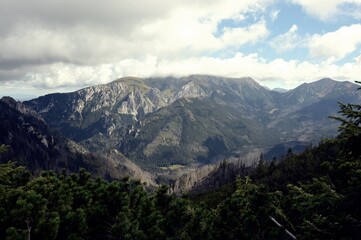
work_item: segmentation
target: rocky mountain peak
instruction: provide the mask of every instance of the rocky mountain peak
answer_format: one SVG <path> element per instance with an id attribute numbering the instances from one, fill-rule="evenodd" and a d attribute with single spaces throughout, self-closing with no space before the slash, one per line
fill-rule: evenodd
<path id="1" fill-rule="evenodd" d="M 18 102 L 14 99 L 8 96 L 4 96 L 6 97 L 2 97 L 1 100 L 2 102 L 7 103 L 10 107 L 15 108 L 16 108 Z"/>
<path id="2" fill-rule="evenodd" d="M 314 83 L 302 85 L 285 93 L 277 93 L 263 87 L 251 78 L 228 78 L 206 75 L 194 75 L 180 78 L 171 77 L 142 79 L 130 77 L 122 78 L 109 83 L 82 89 L 72 93 L 50 94 L 24 103 L 41 115 L 53 129 L 58 130 L 90 151 L 102 151 L 113 147 L 145 168 L 152 164 L 152 170 L 157 171 L 164 165 L 186 166 L 190 164 L 203 164 L 236 154 L 244 154 L 254 148 L 266 148 L 282 142 L 295 141 L 315 142 L 323 136 L 327 137 L 335 131 L 327 116 L 337 114 L 337 101 L 348 102 L 358 99 L 355 85 L 326 79 Z"/>
<path id="3" fill-rule="evenodd" d="M 40 120 L 42 120 L 35 111 L 32 110 L 25 105 L 19 101 L 17 101 L 14 99 L 10 97 L 2 97 L 0 100 L 2 102 L 8 105 L 9 107 L 14 109 L 18 111 L 23 114 L 27 115 L 31 115 L 39 119 Z"/>
<path id="4" fill-rule="evenodd" d="M 206 92 L 198 85 L 194 82 L 192 81 L 182 86 L 181 90 L 176 94 L 175 99 L 186 98 L 190 98 L 205 97 L 207 96 Z"/>
<path id="5" fill-rule="evenodd" d="M 357 86 L 349 82 L 340 82 L 329 78 L 325 78 L 311 83 L 304 83 L 296 88 L 282 94 L 283 98 L 288 100 L 283 103 L 291 105 L 298 104 L 304 105 L 311 104 L 320 100 L 321 99 L 332 99 L 342 95 L 343 94 L 350 94 L 355 95 L 356 93 Z"/>

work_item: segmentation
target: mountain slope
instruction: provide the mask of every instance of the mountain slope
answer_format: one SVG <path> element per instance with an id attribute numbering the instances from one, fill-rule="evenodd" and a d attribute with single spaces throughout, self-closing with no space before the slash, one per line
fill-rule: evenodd
<path id="1" fill-rule="evenodd" d="M 25 166 L 33 172 L 47 170 L 62 171 L 63 169 L 70 172 L 77 171 L 82 167 L 98 176 L 104 176 L 110 178 L 120 178 L 128 176 L 140 179 L 150 185 L 155 185 L 153 178 L 124 156 L 115 150 L 108 150 L 100 154 L 95 154 L 89 153 L 84 148 L 55 132 L 51 130 L 43 119 L 37 115 L 35 111 L 29 109 L 23 104 L 8 97 L 5 97 L 0 100 L 0 144 L 4 144 L 8 146 L 8 150 L 0 155 L 0 162 L 15 161 L 20 164 Z"/>
<path id="2" fill-rule="evenodd" d="M 141 166 L 154 171 L 161 171 L 162 167 L 181 166 L 185 167 L 214 162 L 236 155 L 241 156 L 257 148 L 267 150 L 278 144 L 297 141 L 316 143 L 322 138 L 336 135 L 337 125 L 326 117 L 337 114 L 338 109 L 337 101 L 356 102 L 360 99 L 356 94 L 356 85 L 346 82 L 337 82 L 327 78 L 310 84 L 305 84 L 284 93 L 267 90 L 251 78 L 226 78 L 204 75 L 193 75 L 188 77 L 178 78 L 171 77 L 142 79 L 129 77 L 116 80 L 110 83 L 86 88 L 72 93 L 50 94 L 24 103 L 43 117 L 51 128 L 58 130 L 90 151 L 99 152 L 114 148 Z"/>
<path id="3" fill-rule="evenodd" d="M 15 102 L 13 99 L 4 97 L 0 102 L 0 108 L 1 120 L 0 129 L 1 143 L 9 146 L 8 151 L 4 154 L 1 155 L 1 161 L 14 160 L 19 162 L 20 164 L 28 166 L 32 171 L 36 171 L 40 169 L 60 169 L 64 167 L 72 171 L 79 169 L 79 167 L 84 167 L 88 168 L 88 165 L 81 159 L 71 152 L 65 139 L 64 139 L 59 135 L 50 131 L 44 120 L 37 116 L 35 112 L 28 109 L 18 102 Z"/>
<path id="4" fill-rule="evenodd" d="M 228 106 L 223 106 L 210 99 L 206 100 L 200 99 L 181 99 L 168 106 L 163 108 L 158 111 L 148 115 L 144 120 L 138 130 L 136 135 L 130 136 L 121 144 L 120 150 L 133 159 L 142 159 L 142 165 L 155 164 L 159 166 L 199 164 L 203 164 L 216 162 L 237 152 L 241 149 L 253 149 L 255 145 L 266 146 L 276 139 L 277 134 L 266 128 L 259 122 L 253 121 L 247 118 L 240 112 Z"/>
<path id="5" fill-rule="evenodd" d="M 359 102 L 361 99 L 357 92 L 357 86 L 349 82 L 340 82 L 329 79 L 323 79 L 309 84 L 303 84 L 296 88 L 285 93 L 278 94 L 277 102 L 278 108 L 274 113 L 279 116 L 269 123 L 268 127 L 276 129 L 282 134 L 282 139 L 284 142 L 295 141 L 306 141 L 316 143 L 321 139 L 336 136 L 338 123 L 327 118 L 330 116 L 335 116 L 339 110 L 338 102 Z"/>

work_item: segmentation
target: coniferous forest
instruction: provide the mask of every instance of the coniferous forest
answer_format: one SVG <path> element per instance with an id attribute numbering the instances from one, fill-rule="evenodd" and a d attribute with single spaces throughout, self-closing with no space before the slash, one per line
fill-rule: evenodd
<path id="1" fill-rule="evenodd" d="M 94 178 L 84 170 L 70 174 L 47 171 L 35 176 L 23 167 L 11 162 L 0 165 L 0 239 L 224 239 L 292 239 L 293 235 L 299 239 L 359 239 L 361 234 L 361 106 L 353 104 L 339 104 L 342 117 L 336 118 L 340 123 L 338 137 L 324 141 L 318 146 L 294 156 L 291 151 L 283 160 L 267 163 L 261 160 L 253 173 L 246 177 L 238 177 L 235 182 L 201 195 L 180 197 L 169 194 L 166 185 L 151 192 L 146 191 L 140 182 L 126 179 L 108 182 L 100 178 Z M 6 146 L 1 146 L 1 151 L 6 151 Z"/>

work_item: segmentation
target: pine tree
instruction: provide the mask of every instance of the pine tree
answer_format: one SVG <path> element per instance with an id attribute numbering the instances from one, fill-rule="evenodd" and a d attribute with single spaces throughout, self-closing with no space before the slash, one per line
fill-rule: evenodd
<path id="1" fill-rule="evenodd" d="M 360 146 L 361 142 L 361 104 L 350 104 L 352 103 L 345 104 L 339 102 L 340 109 L 339 113 L 342 115 L 337 117 L 333 116 L 329 117 L 341 122 L 341 126 L 339 128 L 340 135 L 336 138 L 339 142 L 343 143 L 345 148 L 351 153 L 355 156 L 359 156 L 361 154 L 361 150 Z M 361 82 L 355 82 L 361 85 Z M 361 89 L 361 87 L 357 89 L 359 90 Z"/>

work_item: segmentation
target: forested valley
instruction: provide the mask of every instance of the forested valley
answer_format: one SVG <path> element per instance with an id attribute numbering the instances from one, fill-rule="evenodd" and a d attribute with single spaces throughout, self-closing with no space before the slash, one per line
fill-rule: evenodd
<path id="1" fill-rule="evenodd" d="M 237 178 L 235 182 L 201 195 L 191 196 L 176 196 L 168 193 L 168 186 L 163 186 L 149 193 L 140 182 L 125 178 L 121 180 L 106 181 L 100 178 L 94 178 L 84 170 L 74 173 L 46 171 L 35 175 L 13 162 L 0 165 L 0 239 L 284 239 L 296 237 L 300 239 L 359 239 L 361 232 L 361 147 L 361 106 L 353 104 L 340 104 L 340 112 L 343 117 L 335 118 L 341 122 L 338 137 L 324 141 L 317 146 L 295 156 L 291 151 L 282 161 L 265 162 L 261 160 L 256 168 L 249 176 Z M 6 151 L 6 146 L 2 145 L 1 152 Z"/>

